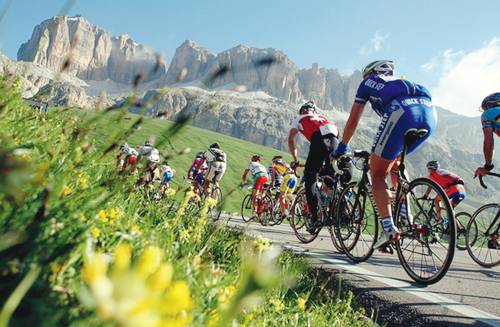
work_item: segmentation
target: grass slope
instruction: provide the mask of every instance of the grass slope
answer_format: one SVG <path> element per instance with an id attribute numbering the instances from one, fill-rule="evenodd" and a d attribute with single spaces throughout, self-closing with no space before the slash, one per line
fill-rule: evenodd
<path id="1" fill-rule="evenodd" d="M 250 161 L 250 157 L 255 154 L 262 155 L 262 163 L 267 167 L 271 162 L 271 158 L 276 155 L 283 155 L 287 163 L 292 160 L 290 155 L 281 151 L 252 143 L 239 139 L 189 125 L 186 125 L 168 141 L 158 147 L 163 157 L 167 156 L 170 166 L 177 170 L 172 184 L 174 188 L 182 188 L 188 185 L 182 180 L 187 173 L 196 152 L 206 150 L 211 143 L 218 142 L 223 150 L 227 153 L 228 159 L 227 171 L 221 182 L 223 196 L 231 194 L 226 200 L 225 210 L 229 212 L 238 212 L 245 190 L 238 187 L 244 170 Z M 175 123 L 165 120 L 145 118 L 141 128 L 127 138 L 129 144 L 137 148 L 150 138 L 156 139 L 157 143 L 161 142 L 161 136 L 165 131 L 174 127 Z M 98 142 L 106 142 L 108 124 L 117 124 L 123 129 L 128 129 L 139 116 L 135 115 L 128 115 L 122 121 L 117 121 L 119 114 L 115 112 L 109 119 L 103 120 L 97 127 L 96 134 Z M 192 150 L 187 154 L 177 154 L 188 148 Z M 94 114 L 82 114 L 87 117 Z"/>

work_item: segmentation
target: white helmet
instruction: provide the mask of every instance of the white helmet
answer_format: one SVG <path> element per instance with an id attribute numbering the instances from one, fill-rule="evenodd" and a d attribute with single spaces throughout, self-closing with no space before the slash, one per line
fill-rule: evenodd
<path id="1" fill-rule="evenodd" d="M 369 75 L 373 74 L 380 75 L 386 75 L 391 76 L 394 74 L 394 70 L 395 66 L 393 61 L 389 60 L 380 60 L 372 62 L 365 67 L 362 72 L 363 78 L 365 78 Z"/>
<path id="2" fill-rule="evenodd" d="M 148 158 L 148 161 L 154 163 L 159 163 L 160 161 L 160 155 L 158 150 L 157 149 L 153 149 L 150 154 Z"/>

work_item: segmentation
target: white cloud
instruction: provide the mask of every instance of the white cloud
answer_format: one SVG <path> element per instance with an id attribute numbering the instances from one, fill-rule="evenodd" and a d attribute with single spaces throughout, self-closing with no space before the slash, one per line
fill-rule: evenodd
<path id="1" fill-rule="evenodd" d="M 483 98 L 487 95 L 491 93 L 500 91 L 500 38 L 494 38 L 482 47 L 467 53 L 461 51 L 455 52 L 450 49 L 443 52 L 440 56 L 421 66 L 423 70 L 428 72 L 438 70 L 442 72 L 437 86 L 431 90 L 433 97 L 433 102 L 438 105 L 458 113 L 469 116 L 475 116 L 479 115 L 478 108 Z"/>
<path id="2" fill-rule="evenodd" d="M 378 52 L 383 48 L 384 44 L 387 39 L 389 35 L 387 34 L 383 35 L 380 31 L 376 31 L 376 32 L 370 40 L 368 45 L 366 45 L 360 48 L 359 53 L 362 55 L 366 55 L 370 54 L 374 52 Z"/>

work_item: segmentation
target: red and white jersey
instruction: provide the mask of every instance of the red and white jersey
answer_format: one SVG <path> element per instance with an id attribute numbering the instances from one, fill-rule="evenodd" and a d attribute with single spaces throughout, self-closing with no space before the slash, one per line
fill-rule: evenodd
<path id="1" fill-rule="evenodd" d="M 338 137 L 338 130 L 335 126 L 330 124 L 328 118 L 322 114 L 314 113 L 310 113 L 298 116 L 292 123 L 292 127 L 297 129 L 310 141 L 311 141 L 313 133 L 320 130 L 323 126 L 327 127 L 325 131 L 321 131 L 323 136 L 331 133 Z"/>

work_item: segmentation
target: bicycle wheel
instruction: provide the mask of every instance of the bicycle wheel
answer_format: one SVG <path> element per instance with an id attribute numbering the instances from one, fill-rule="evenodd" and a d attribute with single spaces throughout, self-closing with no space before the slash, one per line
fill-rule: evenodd
<path id="1" fill-rule="evenodd" d="M 436 283 L 444 277 L 448 270 L 454 257 L 456 242 L 456 226 L 453 209 L 445 193 L 439 185 L 427 178 L 417 178 L 410 183 L 407 191 L 403 194 L 402 201 L 398 201 L 395 212 L 396 223 L 401 232 L 401 237 L 395 244 L 399 259 L 403 267 L 409 276 L 417 282 L 425 285 Z M 433 201 L 429 202 L 423 197 L 428 189 L 430 198 L 441 197 L 441 219 L 437 216 Z M 407 209 L 402 211 L 403 202 Z"/>
<path id="2" fill-rule="evenodd" d="M 456 243 L 457 249 L 461 250 L 463 251 L 467 249 L 466 234 L 468 224 L 471 218 L 470 214 L 466 212 L 461 212 L 455 215 L 455 216 L 457 227 L 457 239 Z"/>
<path id="3" fill-rule="evenodd" d="M 247 194 L 243 199 L 241 207 L 241 216 L 243 221 L 245 222 L 249 222 L 253 219 L 255 218 L 253 208 L 252 202 L 252 198 L 251 194 Z"/>
<path id="4" fill-rule="evenodd" d="M 222 204 L 222 193 L 220 188 L 219 187 L 215 187 L 211 190 L 210 194 L 210 198 L 211 198 L 216 201 L 216 202 L 215 206 L 211 208 L 209 212 L 209 216 L 214 220 L 218 220 L 220 217 L 222 210 L 221 206 Z"/>
<path id="5" fill-rule="evenodd" d="M 316 230 L 311 232 L 307 231 L 307 227 L 310 221 L 310 213 L 306 198 L 305 191 L 301 190 L 298 194 L 292 206 L 291 211 L 290 224 L 297 238 L 303 243 L 309 243 L 313 241 L 319 234 L 320 228 Z"/>
<path id="6" fill-rule="evenodd" d="M 330 233 L 330 237 L 335 248 L 339 253 L 343 253 L 344 251 L 338 239 L 337 233 L 336 230 L 336 209 L 338 201 L 338 199 L 332 199 L 331 203 L 330 204 L 329 213 L 328 211 L 329 216 L 327 221 L 327 225 L 329 233 Z"/>
<path id="7" fill-rule="evenodd" d="M 499 231 L 500 227 L 500 204 L 488 204 L 479 208 L 473 215 L 467 227 L 467 232 L 466 236 L 467 240 L 467 250 L 472 259 L 481 266 L 489 268 L 500 264 L 500 250 L 498 247 L 498 243 L 500 239 L 500 235 Z"/>
<path id="8" fill-rule="evenodd" d="M 335 221 L 337 238 L 341 246 L 343 251 L 349 259 L 355 262 L 362 262 L 370 258 L 374 250 L 373 246 L 377 240 L 378 236 L 378 219 L 376 211 L 373 206 L 368 194 L 365 190 L 360 190 L 357 182 L 352 182 L 346 186 L 339 196 L 337 204 Z"/>
<path id="9" fill-rule="evenodd" d="M 266 193 L 259 201 L 260 202 L 258 205 L 259 207 L 257 211 L 258 213 L 258 219 L 262 226 L 271 226 L 275 224 L 273 217 L 274 217 L 274 203 L 270 194 Z"/>

